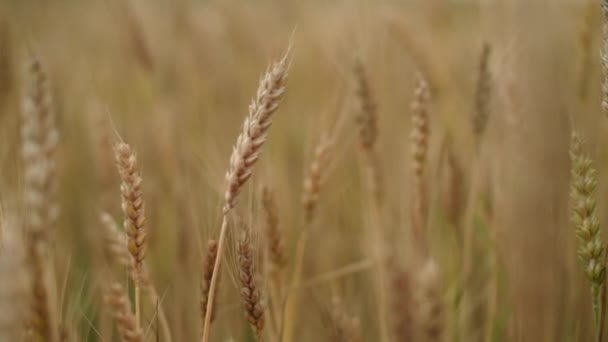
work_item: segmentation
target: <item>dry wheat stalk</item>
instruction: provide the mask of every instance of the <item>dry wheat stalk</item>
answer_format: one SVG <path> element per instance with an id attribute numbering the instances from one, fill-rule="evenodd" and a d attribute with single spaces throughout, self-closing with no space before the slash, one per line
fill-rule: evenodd
<path id="1" fill-rule="evenodd" d="M 489 69 L 489 61 L 491 50 L 490 46 L 484 42 L 479 62 L 478 73 L 475 96 L 475 114 L 473 117 L 473 132 L 476 139 L 476 144 L 478 149 L 481 140 L 486 129 L 490 111 L 489 107 L 490 103 L 490 97 L 492 89 L 492 76 Z"/>
<path id="2" fill-rule="evenodd" d="M 55 117 L 46 73 L 43 68 L 39 58 L 33 56 L 26 70 L 26 86 L 22 110 L 22 153 L 24 173 L 24 228 L 28 236 L 28 250 L 29 260 L 34 274 L 33 287 L 34 295 L 32 325 L 36 335 L 51 342 L 58 341 L 57 302 L 52 254 L 50 250 L 54 236 L 54 224 L 58 216 L 58 206 L 55 199 L 56 185 L 54 154 L 58 143 L 58 133 L 55 126 Z"/>
<path id="3" fill-rule="evenodd" d="M 3 233 L 0 237 L 0 279 L 5 280 L 0 283 L 0 341 L 21 341 L 26 327 L 28 316 L 28 309 L 31 305 L 31 290 L 32 282 L 31 276 L 28 271 L 27 258 L 25 245 L 21 233 L 17 230 L 14 222 L 6 222 L 0 217 L 0 229 Z"/>
<path id="4" fill-rule="evenodd" d="M 329 162 L 330 150 L 333 142 L 329 138 L 327 135 L 323 135 L 314 149 L 312 161 L 304 180 L 302 202 L 305 214 L 305 221 L 308 225 L 313 221 L 315 212 L 319 199 L 320 194 L 324 179 L 324 175 L 323 172 Z"/>
<path id="5" fill-rule="evenodd" d="M 211 280 L 213 273 L 213 268 L 217 257 L 218 247 L 216 240 L 210 239 L 207 244 L 207 251 L 205 259 L 203 264 L 200 288 L 201 294 L 200 303 L 201 317 L 202 321 L 201 322 L 204 326 L 204 321 L 206 314 L 209 291 Z M 211 313 L 211 321 L 213 321 L 215 317 L 215 311 Z M 214 299 L 216 300 L 217 294 Z"/>
<path id="6" fill-rule="evenodd" d="M 254 259 L 252 251 L 252 246 L 246 228 L 243 233 L 237 244 L 240 289 L 241 301 L 248 321 L 256 337 L 256 340 L 260 340 L 262 336 L 265 321 L 264 316 L 264 309 L 258 288 L 255 283 L 255 271 L 253 263 Z"/>
<path id="7" fill-rule="evenodd" d="M 427 211 L 427 200 L 428 195 L 425 180 L 429 138 L 429 118 L 427 108 L 430 96 L 427 82 L 420 73 L 417 77 L 417 85 L 414 92 L 414 98 L 411 105 L 412 116 L 411 141 L 412 165 L 413 172 L 414 194 L 412 212 L 412 225 L 414 237 L 416 240 L 416 245 L 424 250 L 426 229 Z"/>
<path id="8" fill-rule="evenodd" d="M 428 259 L 418 274 L 417 285 L 416 321 L 420 335 L 418 340 L 432 342 L 443 341 L 445 333 L 445 309 L 442 297 L 439 268 L 433 259 Z"/>
<path id="9" fill-rule="evenodd" d="M 143 331 L 140 329 L 135 317 L 130 307 L 129 301 L 122 287 L 119 283 L 114 283 L 109 289 L 109 291 L 106 296 L 106 302 L 113 308 L 113 316 L 115 320 L 123 342 L 143 342 L 144 340 Z"/>
<path id="10" fill-rule="evenodd" d="M 602 306 L 601 296 L 605 281 L 605 267 L 606 247 L 602 241 L 600 234 L 600 224 L 597 213 L 597 205 L 595 194 L 597 183 L 596 173 L 591 158 L 583 150 L 583 141 L 577 133 L 573 133 L 572 137 L 570 154 L 571 158 L 571 177 L 572 223 L 574 224 L 579 242 L 578 255 L 583 265 L 585 273 L 591 284 L 593 307 L 596 322 L 599 322 Z"/>
<path id="11" fill-rule="evenodd" d="M 601 61 L 601 66 L 603 79 L 602 86 L 602 97 L 601 104 L 604 114 L 608 116 L 608 0 L 602 0 L 601 5 L 603 16 L 602 38 Z"/>
<path id="12" fill-rule="evenodd" d="M 249 107 L 249 113 L 244 122 L 242 131 L 233 149 L 228 170 L 226 174 L 226 189 L 224 197 L 223 215 L 218 242 L 218 256 L 215 263 L 209 291 L 209 297 L 203 331 L 202 342 L 209 342 L 209 329 L 216 287 L 222 256 L 225 237 L 228 224 L 228 214 L 235 205 L 238 195 L 242 188 L 253 172 L 253 168 L 259 156 L 262 147 L 266 140 L 268 131 L 272 122 L 272 114 L 276 111 L 285 92 L 290 62 L 290 45 L 282 58 L 271 66 L 260 82 L 255 99 L 251 103 Z"/>

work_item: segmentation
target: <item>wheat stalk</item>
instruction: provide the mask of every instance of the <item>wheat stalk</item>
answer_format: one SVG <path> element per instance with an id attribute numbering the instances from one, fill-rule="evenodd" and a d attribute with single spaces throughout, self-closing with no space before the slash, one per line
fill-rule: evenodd
<path id="1" fill-rule="evenodd" d="M 304 208 L 305 223 L 309 224 L 313 221 L 320 194 L 323 184 L 324 177 L 323 172 L 326 168 L 327 163 L 329 162 L 330 150 L 333 143 L 327 135 L 323 135 L 315 147 L 311 164 L 304 179 L 302 200 L 302 204 Z"/>
<path id="2" fill-rule="evenodd" d="M 54 235 L 54 225 L 58 215 L 58 206 L 55 200 L 56 184 L 54 156 L 58 142 L 58 133 L 55 126 L 55 118 L 50 90 L 46 73 L 39 58 L 34 56 L 27 67 L 26 74 L 26 87 L 22 110 L 22 155 L 24 171 L 24 228 L 29 237 L 28 244 L 29 261 L 34 273 L 34 295 L 32 324 L 35 332 L 38 336 L 52 342 L 58 341 L 57 304 L 54 269 L 51 246 Z"/>
<path id="3" fill-rule="evenodd" d="M 279 217 L 277 205 L 273 191 L 265 186 L 262 189 L 261 201 L 264 214 L 264 226 L 265 242 L 267 261 L 269 265 L 270 291 L 270 299 L 272 306 L 272 310 L 270 314 L 277 327 L 281 325 L 280 319 L 281 313 L 283 274 L 286 264 L 286 260 L 284 248 L 283 234 L 279 226 Z"/>
<path id="4" fill-rule="evenodd" d="M 418 328 L 420 333 L 419 340 L 428 342 L 443 341 L 445 332 L 445 323 L 444 319 L 445 308 L 442 300 L 442 296 L 439 270 L 437 265 L 433 259 L 428 259 L 418 274 L 417 283 L 417 312 L 416 319 Z"/>
<path id="5" fill-rule="evenodd" d="M 124 217 L 123 225 L 128 237 L 128 242 L 127 246 L 128 250 L 131 255 L 132 265 L 131 271 L 135 287 L 135 315 L 138 328 L 141 321 L 141 317 L 140 292 L 143 286 L 142 276 L 144 259 L 147 247 L 146 241 L 147 237 L 147 233 L 145 225 L 145 216 L 143 194 L 141 188 L 142 178 L 138 170 L 136 157 L 127 143 L 118 143 L 114 146 L 117 167 L 121 178 L 121 205 Z"/>
<path id="6" fill-rule="evenodd" d="M 597 213 L 597 205 L 595 194 L 597 183 L 596 173 L 590 156 L 583 152 L 583 141 L 575 131 L 572 135 L 570 155 L 571 159 L 571 181 L 572 219 L 579 242 L 578 255 L 583 265 L 585 273 L 591 283 L 592 303 L 595 320 L 599 328 L 604 322 L 599 320 L 602 316 L 604 304 L 602 298 L 602 294 L 605 281 L 605 267 L 606 248 L 600 236 L 600 224 Z"/>
<path id="7" fill-rule="evenodd" d="M 359 342 L 363 341 L 363 337 L 362 337 L 360 321 L 358 317 L 353 316 L 346 312 L 339 297 L 334 296 L 331 302 L 331 306 L 329 318 L 333 327 L 331 337 L 332 335 L 332 341 L 337 342 Z"/>
<path id="8" fill-rule="evenodd" d="M 260 81 L 256 96 L 249 106 L 249 113 L 244 122 L 242 131 L 233 149 L 228 170 L 226 174 L 226 190 L 224 196 L 223 214 L 218 243 L 218 254 L 214 267 L 210 286 L 205 320 L 203 330 L 202 342 L 208 342 L 212 309 L 214 302 L 215 290 L 221 262 L 225 237 L 227 229 L 229 212 L 235 206 L 238 195 L 246 182 L 252 174 L 254 165 L 258 159 L 262 147 L 266 140 L 268 132 L 272 122 L 272 116 L 276 111 L 285 92 L 289 66 L 290 46 L 279 61 L 273 64 Z"/>
<path id="9" fill-rule="evenodd" d="M 412 124 L 410 140 L 411 142 L 411 150 L 414 188 L 414 194 L 412 212 L 412 227 L 416 245 L 424 252 L 426 243 L 425 239 L 427 214 L 427 189 L 425 179 L 429 139 L 429 120 L 427 106 L 430 98 L 428 84 L 420 73 L 417 77 L 417 85 L 414 92 L 414 98 L 411 105 L 412 117 Z"/>
<path id="10" fill-rule="evenodd" d="M 201 316 L 201 322 L 204 326 L 204 320 L 206 316 L 206 312 L 207 308 L 210 284 L 213 273 L 213 269 L 215 262 L 217 258 L 218 249 L 218 245 L 216 240 L 210 239 L 207 244 L 207 251 L 205 259 L 203 265 L 202 270 L 200 290 L 201 292 L 200 304 Z M 211 317 L 211 321 L 213 321 L 215 317 L 215 312 L 212 312 Z M 217 298 L 217 295 L 214 297 Z"/>
<path id="11" fill-rule="evenodd" d="M 356 57 L 353 67 L 353 73 L 355 80 L 355 99 L 358 105 L 355 109 L 356 119 L 359 129 L 359 141 L 362 166 L 367 188 L 369 195 L 369 221 L 367 232 L 373 258 L 378 262 L 383 263 L 385 256 L 385 226 L 383 222 L 384 198 L 380 164 L 376 148 L 378 137 L 378 125 L 377 110 L 368 75 L 361 60 Z M 386 328 L 387 314 L 384 282 L 386 278 L 384 266 L 377 268 L 374 278 L 374 290 L 377 295 L 378 322 L 380 330 L 380 341 L 386 341 L 389 335 Z"/>
<path id="12" fill-rule="evenodd" d="M 245 228 L 240 239 L 237 243 L 237 248 L 239 268 L 239 278 L 241 301 L 248 321 L 258 341 L 261 340 L 265 321 L 264 316 L 264 308 L 262 304 L 260 293 L 255 282 L 255 272 L 253 263 L 254 261 L 251 242 L 249 237 L 247 228 Z"/>
<path id="13" fill-rule="evenodd" d="M 106 296 L 106 302 L 113 308 L 113 316 L 115 320 L 123 342 L 143 342 L 144 338 L 143 333 L 130 307 L 128 299 L 122 287 L 119 283 L 113 283 Z"/>
<path id="14" fill-rule="evenodd" d="M 119 230 L 115 221 L 111 215 L 103 211 L 99 216 L 103 231 L 104 244 L 103 242 L 105 256 L 111 266 L 117 266 L 125 268 L 130 268 L 131 264 L 131 257 L 127 248 L 128 244 L 128 238 L 123 232 Z"/>
<path id="15" fill-rule="evenodd" d="M 492 81 L 492 76 L 489 69 L 489 61 L 491 50 L 490 46 L 485 42 L 483 45 L 478 68 L 478 77 L 476 85 L 475 98 L 475 109 L 473 119 L 473 131 L 477 148 L 479 148 L 480 142 L 485 132 L 489 117 L 490 111 L 489 107 Z"/>

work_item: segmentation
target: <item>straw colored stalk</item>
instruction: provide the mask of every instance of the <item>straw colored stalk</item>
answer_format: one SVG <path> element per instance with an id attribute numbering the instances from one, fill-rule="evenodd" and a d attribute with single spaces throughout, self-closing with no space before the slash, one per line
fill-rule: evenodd
<path id="1" fill-rule="evenodd" d="M 417 77 L 417 85 L 414 92 L 414 98 L 411 105 L 412 117 L 412 124 L 410 140 L 411 144 L 411 149 L 413 176 L 413 202 L 411 218 L 412 224 L 413 234 L 416 246 L 424 253 L 426 253 L 426 227 L 428 204 L 428 196 L 426 182 L 426 172 L 429 137 L 429 119 L 427 107 L 430 98 L 428 84 L 420 73 Z"/>
<path id="2" fill-rule="evenodd" d="M 55 160 L 54 156 L 58 141 L 58 133 L 55 126 L 55 117 L 47 77 L 39 58 L 33 56 L 27 67 L 26 74 L 26 86 L 22 110 L 22 153 L 24 173 L 24 228 L 28 236 L 27 244 L 29 262 L 33 270 L 33 289 L 34 293 L 32 325 L 34 331 L 40 338 L 53 342 L 58 341 L 58 326 L 57 299 L 53 259 L 51 249 L 51 242 L 55 233 L 54 225 L 58 216 L 58 206 L 55 199 L 56 186 L 55 167 Z"/>
<path id="3" fill-rule="evenodd" d="M 285 92 L 289 66 L 290 46 L 281 59 L 270 67 L 260 82 L 256 96 L 249 106 L 249 113 L 244 122 L 242 130 L 233 149 L 228 170 L 226 174 L 226 188 L 224 196 L 223 214 L 218 243 L 218 255 L 216 259 L 210 284 L 206 315 L 204 323 L 202 341 L 208 342 L 210 329 L 211 315 L 213 308 L 215 291 L 221 263 L 225 238 L 228 224 L 228 214 L 234 208 L 238 196 L 243 187 L 252 174 L 254 166 L 258 159 L 262 148 L 267 138 L 268 131 L 272 123 L 272 118 Z"/>
<path id="4" fill-rule="evenodd" d="M 603 326 L 603 316 L 605 304 L 602 299 L 605 280 L 605 267 L 606 248 L 600 235 L 600 224 L 597 212 L 597 204 L 595 195 L 597 184 L 596 172 L 591 159 L 583 150 L 583 142 L 577 133 L 572 134 L 570 155 L 571 159 L 571 193 L 572 209 L 571 218 L 579 242 L 578 255 L 585 273 L 591 284 L 592 304 L 595 320 L 599 327 Z"/>

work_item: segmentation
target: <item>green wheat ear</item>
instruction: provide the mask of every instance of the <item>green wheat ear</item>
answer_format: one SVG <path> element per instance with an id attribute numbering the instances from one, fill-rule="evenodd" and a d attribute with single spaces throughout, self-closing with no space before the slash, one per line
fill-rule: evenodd
<path id="1" fill-rule="evenodd" d="M 598 323 L 601 306 L 601 292 L 605 279 L 605 254 L 606 248 L 600 237 L 600 225 L 597 213 L 597 205 L 595 194 L 597 183 L 596 171 L 593 167 L 593 163 L 588 154 L 584 153 L 582 148 L 583 142 L 578 133 L 572 133 L 570 154 L 571 158 L 571 180 L 572 220 L 579 243 L 577 253 L 583 265 L 585 274 L 591 283 L 592 301 L 594 316 Z"/>

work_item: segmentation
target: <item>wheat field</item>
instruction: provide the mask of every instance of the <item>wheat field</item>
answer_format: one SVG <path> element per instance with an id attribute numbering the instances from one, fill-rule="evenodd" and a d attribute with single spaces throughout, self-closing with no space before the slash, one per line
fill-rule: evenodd
<path id="1" fill-rule="evenodd" d="M 601 0 L 409 0 L 405 1 L 185 0 L 0 0 L 0 341 L 121 341 L 125 342 L 294 341 L 606 341 L 606 228 L 608 205 L 608 66 L 608 2 Z"/>

